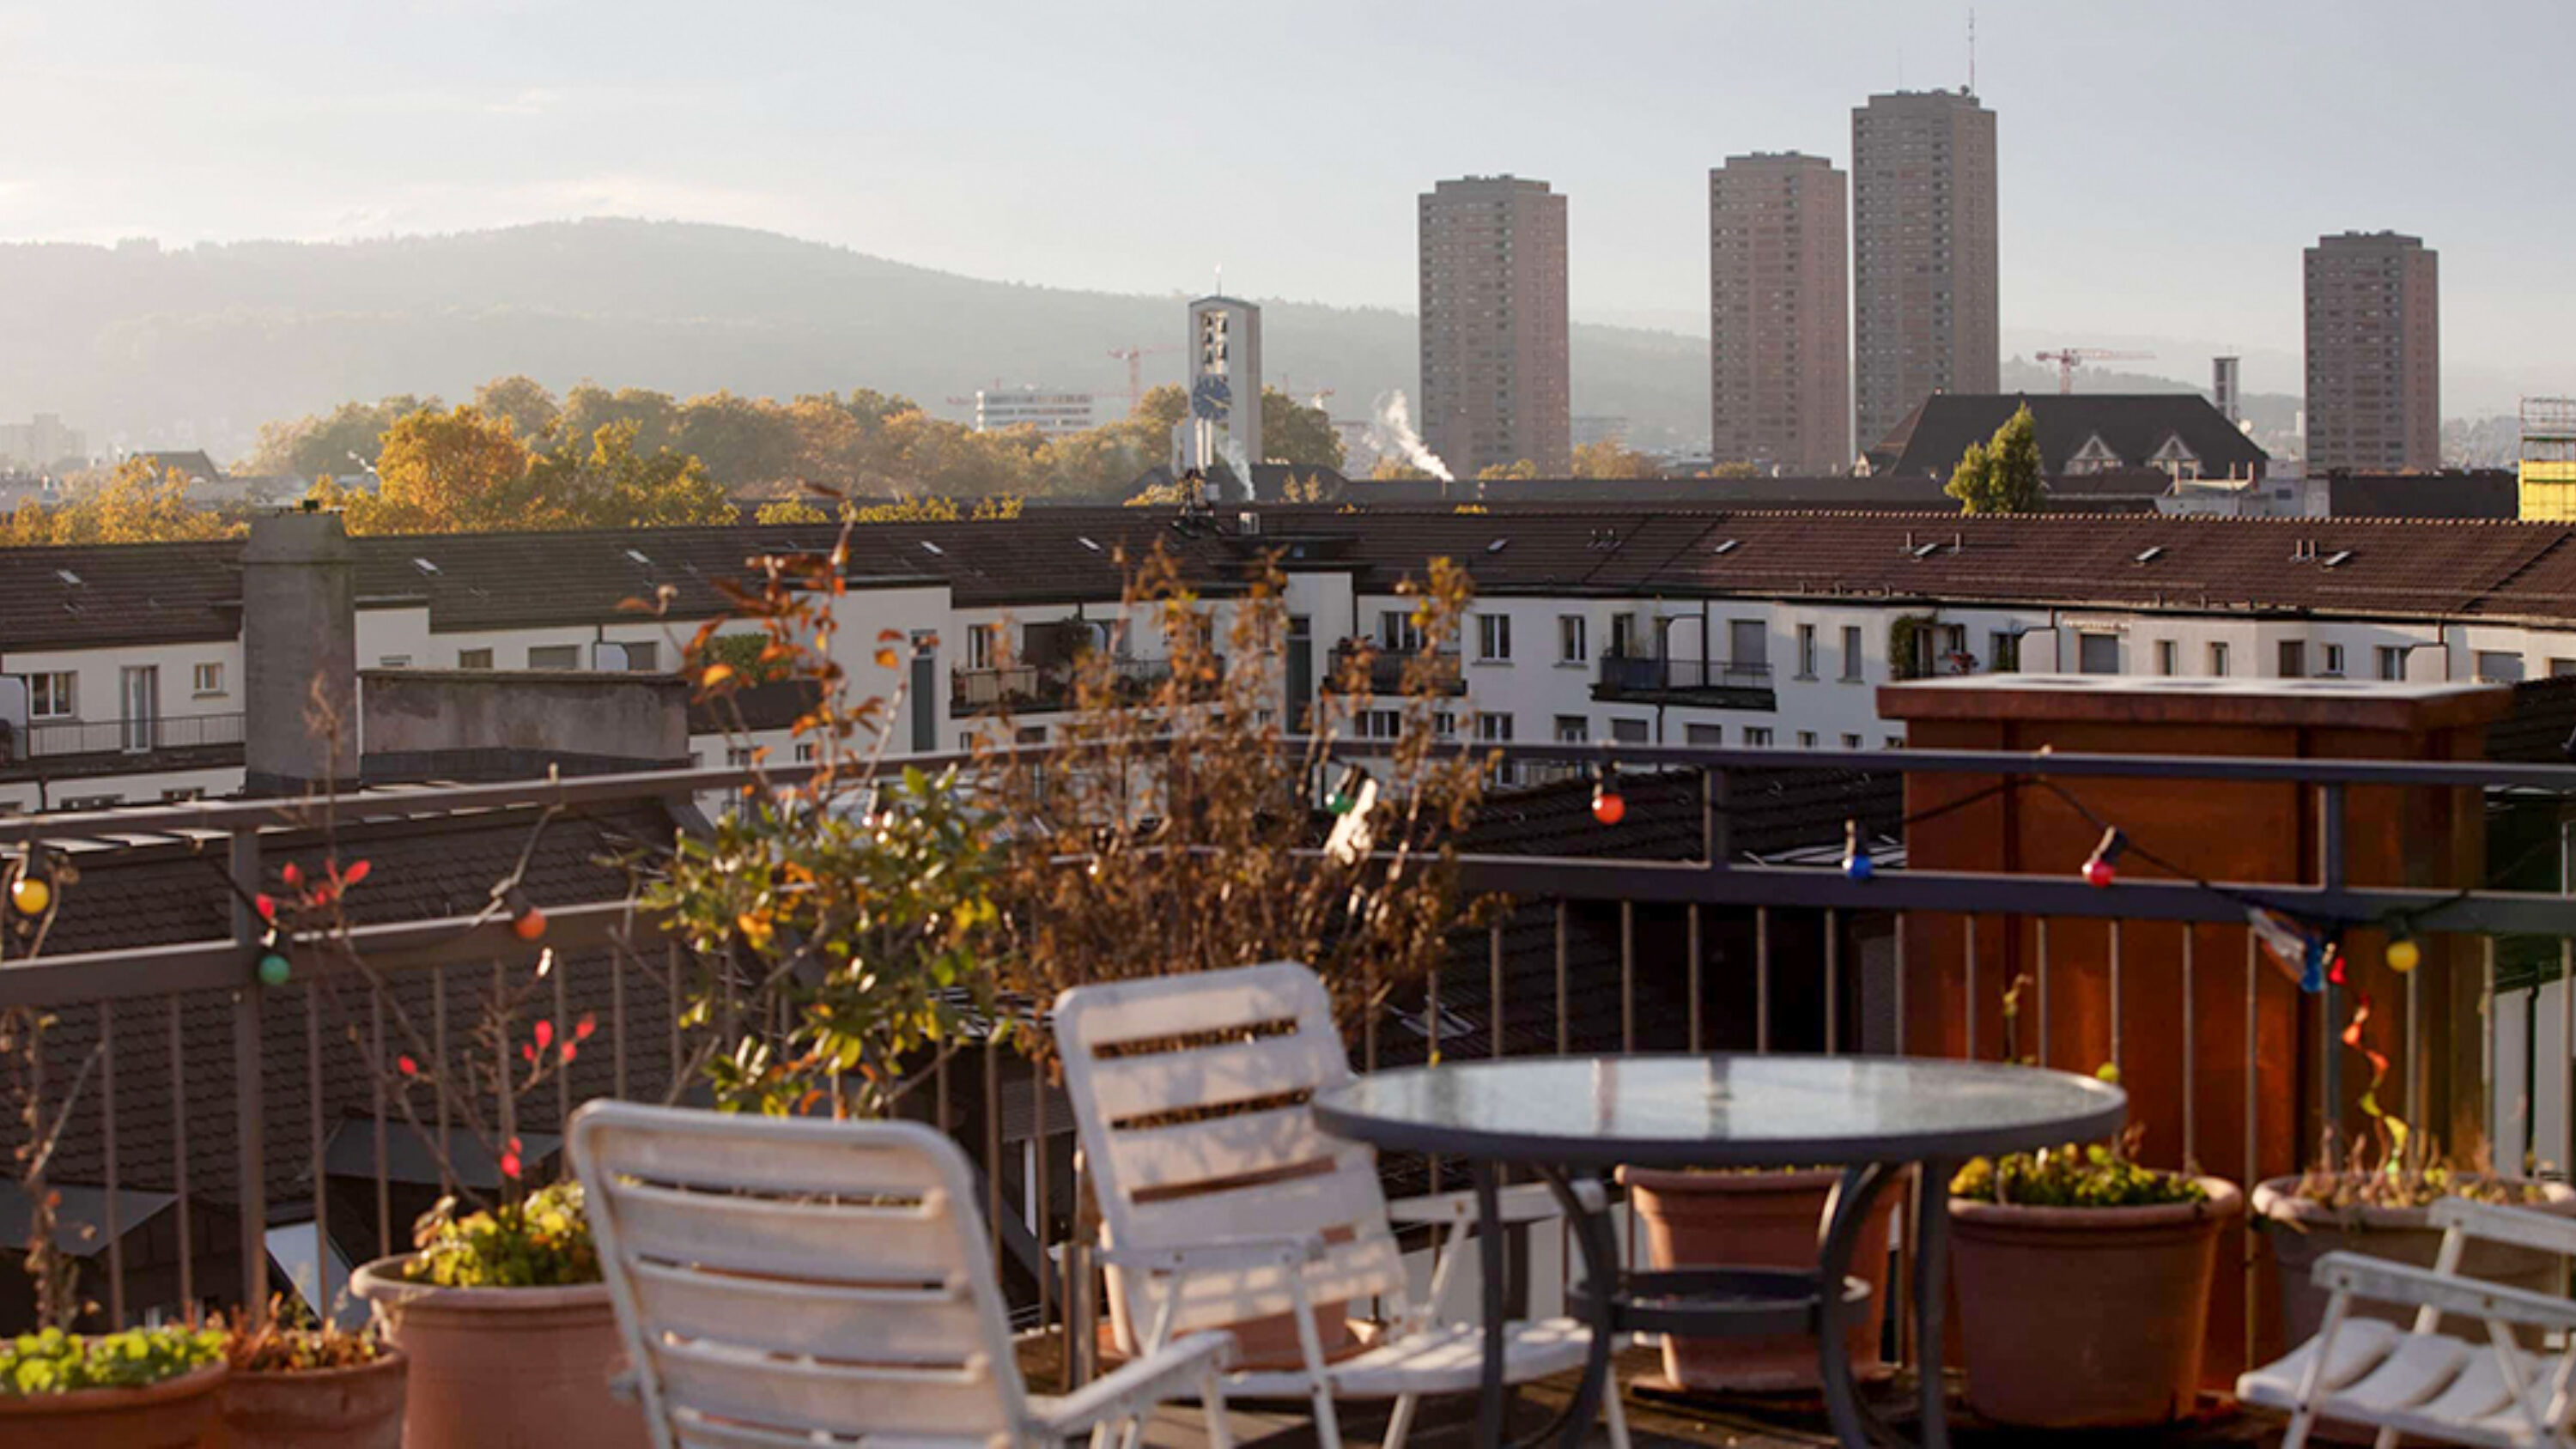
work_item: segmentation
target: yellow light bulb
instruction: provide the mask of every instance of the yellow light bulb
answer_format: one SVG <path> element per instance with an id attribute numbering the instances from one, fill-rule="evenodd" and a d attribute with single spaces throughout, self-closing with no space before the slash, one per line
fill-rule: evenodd
<path id="1" fill-rule="evenodd" d="M 2414 939 L 2401 937 L 2389 943 L 2384 957 L 2388 966 L 2399 973 L 2412 972 L 2421 962 L 2421 948 Z"/>
<path id="2" fill-rule="evenodd" d="M 47 910 L 53 900 L 50 884 L 41 878 L 23 876 L 11 886 L 11 902 L 18 911 L 27 916 L 40 916 Z"/>

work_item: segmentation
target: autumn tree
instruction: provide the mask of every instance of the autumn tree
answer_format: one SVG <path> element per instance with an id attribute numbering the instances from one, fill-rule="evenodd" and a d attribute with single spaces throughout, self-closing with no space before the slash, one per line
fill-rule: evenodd
<path id="1" fill-rule="evenodd" d="M 1327 414 L 1320 406 L 1303 405 L 1281 390 L 1265 387 L 1262 392 L 1262 429 L 1261 454 L 1264 461 L 1339 470 L 1345 462 L 1345 449 Z"/>
<path id="2" fill-rule="evenodd" d="M 531 455 L 507 419 L 490 417 L 469 403 L 444 412 L 426 408 L 398 421 L 386 434 L 377 465 L 378 489 L 373 495 L 357 494 L 347 498 L 349 529 L 363 533 L 451 533 L 564 526 L 562 518 L 540 511 L 529 485 Z"/>
<path id="3" fill-rule="evenodd" d="M 1507 465 L 1501 464 L 1490 465 L 1480 470 L 1475 476 L 1479 481 L 1494 480 L 1535 479 L 1540 476 L 1540 471 L 1535 461 L 1524 458 Z"/>
<path id="4" fill-rule="evenodd" d="M 147 457 L 129 457 L 109 473 L 76 483 L 62 503 L 49 509 L 28 501 L 0 521 L 0 545 L 125 544 L 206 540 L 232 536 L 242 531 L 240 521 L 190 505 L 185 476 L 176 469 L 158 472 Z"/>
<path id="5" fill-rule="evenodd" d="M 307 478 L 346 473 L 377 459 L 382 437 L 400 419 L 420 411 L 442 407 L 438 399 L 401 394 L 387 397 L 373 403 L 347 402 L 327 414 L 261 425 L 252 452 L 234 465 L 234 472 L 256 475 L 293 475 Z"/>
<path id="6" fill-rule="evenodd" d="M 1398 455 L 1389 453 L 1380 455 L 1368 476 L 1373 480 L 1383 481 L 1428 479 L 1434 476 L 1426 470 L 1407 461 Z"/>
<path id="7" fill-rule="evenodd" d="M 1662 477 L 1661 467 L 1649 455 L 1630 449 L 1612 438 L 1574 447 L 1571 460 L 1573 476 L 1581 478 L 1614 479 L 1647 479 Z"/>
<path id="8" fill-rule="evenodd" d="M 1960 500 L 1965 513 L 2030 513 L 2042 509 L 2042 459 L 2036 439 L 2035 421 L 2026 403 L 1994 433 L 1986 444 L 1970 444 L 1943 491 Z"/>
<path id="9" fill-rule="evenodd" d="M 562 409 L 550 390 L 522 374 L 490 380 L 476 389 L 472 402 L 485 415 L 510 420 L 519 439 L 533 446 L 553 433 Z"/>
<path id="10" fill-rule="evenodd" d="M 525 488 L 533 511 L 540 517 L 562 520 L 560 526 L 588 528 L 641 528 L 728 524 L 735 520 L 735 510 L 699 458 L 667 447 L 646 455 L 634 448 L 635 423 L 606 424 L 594 432 L 585 451 L 573 440 L 529 463 Z"/>

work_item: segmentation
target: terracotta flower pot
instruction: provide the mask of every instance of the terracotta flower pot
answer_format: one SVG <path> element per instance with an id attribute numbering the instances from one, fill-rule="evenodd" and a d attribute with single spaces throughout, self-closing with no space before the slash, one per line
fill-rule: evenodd
<path id="1" fill-rule="evenodd" d="M 2207 1201 L 2127 1208 L 2031 1207 L 1952 1199 L 1951 1242 L 1968 1402 L 1977 1415 L 1996 1423 L 2043 1428 L 2146 1426 L 2172 1421 L 2191 1409 L 2199 1383 L 2218 1233 L 2244 1207 L 2240 1191 L 2222 1179 L 2202 1178 Z"/>
<path id="2" fill-rule="evenodd" d="M 2429 1208 L 2335 1207 L 2296 1198 L 2297 1177 L 2280 1177 L 2257 1184 L 2251 1201 L 2278 1267 L 2283 1342 L 2294 1345 L 2312 1337 L 2320 1327 L 2328 1295 L 2311 1281 L 2313 1263 L 2326 1252 L 2347 1251 L 2429 1268 L 2437 1255 L 2442 1233 L 2429 1223 Z M 2466 1276 L 2558 1296 L 2564 1291 L 2565 1273 L 2559 1257 L 2508 1243 L 2472 1238 L 2466 1246 L 2460 1270 Z M 2541 1184 L 2546 1200 L 2525 1206 L 2557 1216 L 2576 1217 L 2576 1191 L 2563 1183 Z M 2411 1327 L 2413 1309 L 2354 1300 L 2351 1313 Z M 2485 1342 L 2484 1329 L 2474 1320 L 2445 1318 L 2441 1331 L 2475 1342 Z"/>
<path id="3" fill-rule="evenodd" d="M 408 1359 L 399 1349 L 389 1349 L 375 1362 L 348 1367 L 300 1372 L 237 1373 L 230 1376 L 219 1393 L 222 1431 L 216 1442 L 230 1449 L 401 1449 Z"/>
<path id="4" fill-rule="evenodd" d="M 639 1407 L 611 1396 L 608 1381 L 625 1368 L 625 1353 L 605 1284 L 544 1288 L 443 1288 L 407 1282 L 399 1274 L 406 1257 L 369 1262 L 352 1274 L 351 1292 L 371 1305 L 386 1340 L 409 1359 L 403 1441 L 406 1449 L 642 1449 L 651 1439 Z"/>
<path id="5" fill-rule="evenodd" d="M 93 1389 L 58 1395 L 0 1396 L 0 1443 L 15 1449 L 190 1449 L 210 1443 L 218 1425 L 218 1392 L 229 1372 L 219 1363 L 148 1387 Z"/>
<path id="6" fill-rule="evenodd" d="M 1831 1169 L 1754 1172 L 1695 1172 L 1622 1167 L 1617 1175 L 1646 1231 L 1651 1267 L 1732 1266 L 1815 1269 L 1820 1227 L 1839 1172 Z M 1664 1375 L 1675 1385 L 1698 1390 L 1770 1392 L 1811 1390 L 1819 1386 L 1819 1355 L 1815 1336 L 1804 1333 L 1731 1338 L 1663 1336 Z M 1881 1355 L 1883 1305 L 1892 1220 L 1905 1191 L 1901 1181 L 1880 1195 L 1861 1231 L 1851 1271 L 1871 1287 L 1870 1301 L 1856 1308 L 1845 1342 L 1857 1371 L 1865 1381 L 1893 1372 Z"/>

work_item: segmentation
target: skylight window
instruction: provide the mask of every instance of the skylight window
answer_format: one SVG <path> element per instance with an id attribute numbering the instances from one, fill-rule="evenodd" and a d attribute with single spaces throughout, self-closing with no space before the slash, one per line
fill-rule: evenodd
<path id="1" fill-rule="evenodd" d="M 921 540 L 920 545 L 923 550 L 935 556 L 944 556 L 944 550 L 934 542 L 927 540 Z"/>
<path id="2" fill-rule="evenodd" d="M 57 568 L 56 573 L 58 578 L 67 586 L 80 586 L 83 581 L 77 573 L 68 568 Z"/>
<path id="3" fill-rule="evenodd" d="M 1509 537 L 1499 537 L 1489 541 L 1484 550 L 1489 554 L 1499 554 L 1507 548 L 1510 542 Z"/>
<path id="4" fill-rule="evenodd" d="M 2354 555 L 2354 551 L 2348 549 L 2336 551 L 2322 560 L 2321 568 L 2331 569 L 2339 566 L 2350 560 Z"/>
<path id="5" fill-rule="evenodd" d="M 2134 556 L 2133 562 L 2142 565 L 2152 562 L 2164 554 L 2165 548 L 2161 545 L 2154 545 L 2143 550 Z"/>
<path id="6" fill-rule="evenodd" d="M 1945 546 L 1939 539 L 1916 546 L 1912 551 L 1912 557 L 1918 560 L 1927 558 L 1939 552 Z"/>
<path id="7" fill-rule="evenodd" d="M 1712 550 L 1712 554 L 1716 556 L 1722 556 L 1732 552 L 1740 546 L 1740 539 L 1729 538 L 1718 543 Z"/>
<path id="8" fill-rule="evenodd" d="M 426 557 L 415 557 L 411 562 L 417 571 L 425 576 L 435 576 L 441 573 L 439 566 Z"/>
<path id="9" fill-rule="evenodd" d="M 630 561 L 641 567 L 652 567 L 652 562 L 648 556 L 633 548 L 626 548 L 622 551 Z"/>
<path id="10" fill-rule="evenodd" d="M 1098 542 L 1087 536 L 1077 536 L 1077 542 L 1086 549 L 1094 553 L 1099 553 L 1103 551 L 1102 547 Z"/>

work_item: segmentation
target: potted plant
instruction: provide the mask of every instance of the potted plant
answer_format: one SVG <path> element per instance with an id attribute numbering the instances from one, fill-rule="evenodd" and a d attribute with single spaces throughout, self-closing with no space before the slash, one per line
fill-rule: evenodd
<path id="1" fill-rule="evenodd" d="M 221 1332 L 170 1325 L 101 1335 L 76 1335 L 52 1326 L 0 1342 L 0 1440 L 17 1449 L 183 1449 L 208 1443 L 217 1426 L 218 1392 L 227 1376 Z"/>
<path id="2" fill-rule="evenodd" d="M 2045 1428 L 2138 1427 L 2170 1422 L 2186 1414 L 2197 1395 L 2218 1232 L 2243 1206 L 2238 1188 L 2221 1179 L 2147 1169 L 2105 1146 L 2063 1148 L 1968 1163 L 1951 1182 L 1951 1254 L 1969 1406 L 1996 1423 Z"/>
<path id="3" fill-rule="evenodd" d="M 332 1323 L 298 1322 L 282 1298 L 273 1300 L 264 1322 L 243 1313 L 222 1325 L 224 1357 L 232 1370 L 218 1393 L 223 1443 L 246 1449 L 401 1449 L 408 1359 L 381 1340 L 373 1327 L 354 1333 Z"/>
<path id="4" fill-rule="evenodd" d="M 2576 1216 L 2576 1192 L 2566 1184 L 2505 1176 L 2483 1166 L 2461 1169 L 2420 1138 L 2401 1148 L 2385 1141 L 2374 1155 L 2368 1138 L 2356 1138 L 2339 1160 L 2330 1137 L 2314 1166 L 2299 1175 L 2271 1178 L 2257 1185 L 2251 1201 L 2278 1271 L 2281 1324 L 2286 1343 L 2306 1342 L 2320 1328 L 2327 1296 L 2310 1279 L 2314 1262 L 2327 1252 L 2350 1251 L 2425 1267 L 2433 1265 L 2443 1234 L 2428 1221 L 2431 1204 L 2449 1195 L 2528 1208 L 2561 1216 Z M 2565 1291 L 2565 1266 L 2558 1256 L 2496 1240 L 2471 1238 L 2458 1268 L 2466 1276 L 2555 1295 Z M 2352 1313 L 2411 1326 L 2413 1309 L 2355 1299 Z M 2445 1318 L 2442 1331 L 2482 1340 L 2476 1321 Z"/>
<path id="5" fill-rule="evenodd" d="M 1617 1176 L 1644 1228 L 1651 1266 L 1657 1270 L 1694 1266 L 1733 1266 L 1814 1270 L 1820 1225 L 1841 1172 L 1830 1167 L 1742 1171 L 1694 1171 L 1621 1167 Z M 1814 1334 L 1716 1338 L 1662 1334 L 1663 1372 L 1673 1386 L 1696 1390 L 1764 1393 L 1813 1390 L 1819 1383 L 1820 1362 Z M 1893 1219 L 1905 1192 L 1901 1182 L 1880 1195 L 1863 1227 L 1854 1252 L 1853 1272 L 1870 1287 L 1869 1303 L 1856 1307 L 1845 1337 L 1851 1361 L 1864 1381 L 1893 1372 L 1882 1356 L 1882 1312 Z"/>

